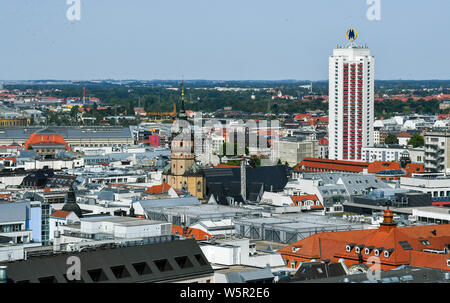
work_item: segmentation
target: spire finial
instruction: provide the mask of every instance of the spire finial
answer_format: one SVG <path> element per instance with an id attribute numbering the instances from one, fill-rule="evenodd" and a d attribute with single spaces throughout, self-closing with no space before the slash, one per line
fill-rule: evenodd
<path id="1" fill-rule="evenodd" d="M 182 97 L 184 100 L 184 75 L 182 75 L 182 80 L 181 84 L 182 92 Z"/>
<path id="2" fill-rule="evenodd" d="M 184 96 L 184 76 L 182 76 L 181 89 L 181 101 L 180 112 L 178 117 L 181 119 L 186 119 L 185 103 Z"/>

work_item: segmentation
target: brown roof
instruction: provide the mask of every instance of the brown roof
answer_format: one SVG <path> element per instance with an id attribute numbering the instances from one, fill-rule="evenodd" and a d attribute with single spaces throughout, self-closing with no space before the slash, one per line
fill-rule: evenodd
<path id="1" fill-rule="evenodd" d="M 51 217 L 66 218 L 70 213 L 71 212 L 59 210 L 51 214 Z"/>
<path id="2" fill-rule="evenodd" d="M 442 258 L 437 261 L 435 256 L 440 256 L 439 254 L 423 252 L 424 249 L 444 250 L 450 242 L 450 224 L 404 227 L 397 227 L 396 224 L 382 224 L 379 229 L 356 230 L 335 232 L 318 233 L 287 246 L 277 251 L 285 258 L 296 259 L 300 261 L 313 260 L 311 259 L 323 260 L 330 259 L 336 261 L 342 258 L 350 265 L 355 263 L 359 263 L 360 257 L 353 249 L 349 252 L 346 251 L 346 244 L 352 244 L 361 247 L 361 258 L 365 263 L 369 258 L 374 256 L 374 248 L 383 249 L 379 256 L 382 269 L 391 269 L 403 265 L 419 266 L 446 270 L 450 270 L 446 262 L 446 258 Z M 387 258 L 384 258 L 384 250 L 389 250 L 391 255 Z M 363 250 L 367 247 L 371 247 L 370 253 L 367 256 Z M 423 243 L 424 239 L 430 243 Z"/>

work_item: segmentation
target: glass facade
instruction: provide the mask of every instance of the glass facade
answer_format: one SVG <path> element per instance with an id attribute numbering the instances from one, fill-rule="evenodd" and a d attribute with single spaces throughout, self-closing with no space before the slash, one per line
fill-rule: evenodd
<path id="1" fill-rule="evenodd" d="M 41 233 L 41 237 L 42 245 L 49 245 L 50 243 L 50 233 L 49 231 L 50 227 L 49 223 L 51 208 L 50 204 L 44 203 L 41 208 L 42 208 L 42 213 L 41 220 L 42 226 Z"/>

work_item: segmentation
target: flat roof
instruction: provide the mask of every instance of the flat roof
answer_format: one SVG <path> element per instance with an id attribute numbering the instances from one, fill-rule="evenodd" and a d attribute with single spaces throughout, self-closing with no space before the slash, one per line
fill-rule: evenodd
<path id="1" fill-rule="evenodd" d="M 422 207 L 412 208 L 413 211 L 413 209 L 426 212 L 436 213 L 441 214 L 445 214 L 450 215 L 450 208 L 435 206 L 425 206 L 427 207 Z"/>
<path id="2" fill-rule="evenodd" d="M 167 223 L 167 222 L 152 220 L 135 218 L 133 217 L 111 216 L 108 216 L 106 217 L 98 217 L 90 218 L 82 220 L 82 221 L 93 222 L 108 222 L 115 223 L 126 226 L 137 226 L 155 224 Z"/>

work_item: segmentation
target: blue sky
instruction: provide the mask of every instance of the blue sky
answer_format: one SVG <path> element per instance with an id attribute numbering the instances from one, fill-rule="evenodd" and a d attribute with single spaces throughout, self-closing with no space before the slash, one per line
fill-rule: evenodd
<path id="1" fill-rule="evenodd" d="M 369 46 L 376 59 L 376 79 L 450 79 L 450 17 L 450 0 L 381 0 L 381 21 L 369 21 L 365 15 L 369 7 L 365 0 L 187 0 L 81 0 L 81 21 L 67 21 L 66 12 L 69 7 L 65 0 L 2 0 L 0 4 L 0 31 L 2 39 L 0 54 L 0 80 L 53 79 L 90 80 L 95 79 L 180 79 L 182 74 L 187 79 L 245 80 L 277 80 L 286 79 L 309 80 L 326 80 L 328 76 L 328 58 L 336 44 L 345 44 L 345 30 L 354 26 L 359 32 L 358 42 Z"/>

